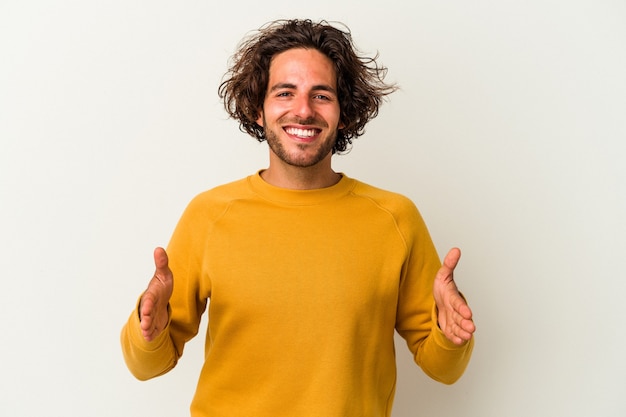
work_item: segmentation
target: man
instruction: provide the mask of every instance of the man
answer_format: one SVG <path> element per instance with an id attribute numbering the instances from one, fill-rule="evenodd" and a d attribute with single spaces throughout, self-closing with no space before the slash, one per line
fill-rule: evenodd
<path id="1" fill-rule="evenodd" d="M 396 88 L 383 82 L 385 68 L 355 52 L 349 33 L 324 22 L 293 20 L 270 23 L 241 44 L 219 92 L 230 115 L 240 122 L 240 129 L 269 144 L 269 167 L 241 180 L 214 188 L 195 197 L 182 215 L 166 251 L 158 247 L 154 253 L 156 272 L 122 332 L 122 347 L 130 371 L 141 380 L 161 375 L 174 367 L 187 341 L 197 334 L 201 316 L 209 305 L 205 360 L 191 407 L 191 416 L 300 417 L 390 416 L 395 386 L 394 329 L 405 338 L 419 365 L 431 378 L 451 384 L 462 375 L 470 358 L 475 328 L 470 309 L 452 279 L 461 252 L 453 248 L 441 264 L 426 228 L 415 206 L 406 197 L 372 187 L 332 170 L 331 155 L 345 150 L 377 113 L 382 99 Z"/>

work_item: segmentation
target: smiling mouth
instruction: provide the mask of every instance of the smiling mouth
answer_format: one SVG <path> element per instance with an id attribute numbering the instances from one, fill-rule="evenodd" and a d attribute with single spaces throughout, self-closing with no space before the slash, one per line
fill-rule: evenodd
<path id="1" fill-rule="evenodd" d="M 318 129 L 306 129 L 291 127 L 287 127 L 283 129 L 287 134 L 301 138 L 306 139 L 311 138 L 319 134 L 320 130 Z"/>

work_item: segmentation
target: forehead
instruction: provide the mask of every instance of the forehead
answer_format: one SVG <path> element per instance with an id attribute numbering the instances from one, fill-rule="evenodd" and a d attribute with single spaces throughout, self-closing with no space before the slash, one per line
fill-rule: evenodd
<path id="1" fill-rule="evenodd" d="M 269 72 L 270 84 L 283 81 L 287 78 L 291 81 L 299 81 L 301 83 L 309 81 L 316 84 L 322 81 L 335 87 L 336 83 L 336 74 L 334 66 L 331 60 L 324 54 L 316 49 L 294 48 L 285 51 L 275 55 L 270 64 Z"/>

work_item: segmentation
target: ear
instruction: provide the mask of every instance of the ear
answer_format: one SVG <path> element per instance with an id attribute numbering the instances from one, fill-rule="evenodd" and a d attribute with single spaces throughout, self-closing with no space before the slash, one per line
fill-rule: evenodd
<path id="1" fill-rule="evenodd" d="M 264 116 L 263 111 L 264 110 L 260 109 L 258 111 L 258 117 L 256 120 L 256 122 L 259 126 L 264 127 Z"/>

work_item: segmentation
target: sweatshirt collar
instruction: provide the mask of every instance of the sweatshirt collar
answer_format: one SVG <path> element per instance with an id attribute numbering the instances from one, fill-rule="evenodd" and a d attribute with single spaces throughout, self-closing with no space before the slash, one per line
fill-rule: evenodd
<path id="1" fill-rule="evenodd" d="M 262 169 L 247 178 L 248 183 L 253 192 L 263 198 L 278 203 L 287 205 L 300 206 L 315 205 L 340 198 L 350 193 L 356 185 L 356 181 L 341 173 L 341 179 L 335 184 L 329 187 L 309 190 L 299 190 L 287 189 L 274 186 L 262 179 L 261 175 Z"/>

